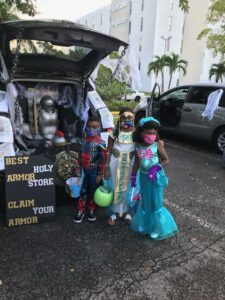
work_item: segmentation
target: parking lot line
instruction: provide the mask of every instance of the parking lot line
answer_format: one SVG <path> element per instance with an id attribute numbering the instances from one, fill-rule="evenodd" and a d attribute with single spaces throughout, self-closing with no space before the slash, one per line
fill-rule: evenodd
<path id="1" fill-rule="evenodd" d="M 196 222 L 203 227 L 211 231 L 215 234 L 225 235 L 223 234 L 225 234 L 225 230 L 224 230 L 205 220 L 197 216 L 191 212 L 173 202 L 169 201 L 168 199 L 164 199 L 164 203 L 168 206 L 172 208 L 176 211 L 180 213 L 184 216 Z"/>
<path id="2" fill-rule="evenodd" d="M 165 141 L 165 144 L 174 148 L 176 148 L 182 150 L 189 151 L 187 152 L 197 154 L 203 156 L 212 160 L 218 161 L 222 161 L 222 158 L 212 156 L 208 154 L 204 153 L 194 150 L 193 150 L 189 148 L 184 147 L 176 145 L 172 143 Z M 218 156 L 220 155 L 216 154 L 214 155 L 218 155 Z"/>

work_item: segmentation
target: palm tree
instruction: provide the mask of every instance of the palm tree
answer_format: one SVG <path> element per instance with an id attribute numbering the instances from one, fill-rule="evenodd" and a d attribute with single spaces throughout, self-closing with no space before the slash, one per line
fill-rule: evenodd
<path id="1" fill-rule="evenodd" d="M 186 60 L 180 59 L 180 56 L 178 54 L 172 53 L 171 54 L 166 56 L 166 66 L 168 66 L 169 70 L 170 79 L 169 80 L 168 89 L 170 88 L 173 74 L 176 70 L 182 71 L 184 76 L 185 74 L 186 76 L 186 71 L 188 63 Z"/>
<path id="2" fill-rule="evenodd" d="M 161 57 L 157 55 L 156 55 L 151 63 L 150 62 L 148 66 L 148 70 L 147 75 L 148 73 L 149 77 L 152 72 L 155 73 L 157 79 L 159 73 L 161 73 L 161 77 L 162 83 L 161 82 L 162 93 L 164 90 L 164 69 L 166 65 L 166 55 L 162 55 Z"/>
<path id="3" fill-rule="evenodd" d="M 225 77 L 225 61 L 224 61 L 222 62 L 221 62 L 217 64 L 212 64 L 210 69 L 209 72 L 209 79 L 211 80 L 212 77 L 215 76 L 215 82 L 218 83 L 220 79 L 221 83 L 223 80 L 224 75 Z"/>

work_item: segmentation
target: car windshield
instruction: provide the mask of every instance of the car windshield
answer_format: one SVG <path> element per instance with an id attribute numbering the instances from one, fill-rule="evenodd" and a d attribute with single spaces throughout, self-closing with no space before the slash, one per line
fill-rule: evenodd
<path id="1" fill-rule="evenodd" d="M 31 54 L 50 55 L 56 57 L 70 60 L 75 61 L 79 61 L 83 59 L 92 49 L 79 46 L 63 46 L 55 45 L 49 42 L 33 40 L 26 40 L 22 39 L 20 45 L 20 51 L 19 49 L 20 54 Z M 17 41 L 15 39 L 10 41 L 10 49 L 13 54 L 15 53 L 17 45 Z"/>
<path id="2" fill-rule="evenodd" d="M 169 93 L 162 98 L 161 100 L 165 100 L 165 101 L 169 99 L 174 98 L 182 100 L 185 100 L 186 96 L 188 92 L 188 89 L 180 89 L 175 91 L 174 91 L 170 93 Z"/>

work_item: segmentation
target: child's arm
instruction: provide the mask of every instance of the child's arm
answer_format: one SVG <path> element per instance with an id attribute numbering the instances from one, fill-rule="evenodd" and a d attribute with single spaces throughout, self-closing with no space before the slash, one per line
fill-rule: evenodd
<path id="1" fill-rule="evenodd" d="M 114 139 L 110 136 L 109 135 L 108 141 L 108 145 L 106 155 L 106 161 L 104 173 L 104 178 L 107 179 L 108 179 L 109 175 L 109 168 L 111 155 L 114 143 Z"/>
<path id="2" fill-rule="evenodd" d="M 132 188 L 136 187 L 136 175 L 139 168 L 139 158 L 136 151 L 135 152 L 135 159 L 131 175 L 131 184 Z"/>
<path id="3" fill-rule="evenodd" d="M 135 152 L 135 158 L 133 167 L 132 172 L 133 175 L 136 175 L 138 171 L 139 167 L 139 158 L 136 151 Z"/>
<path id="4" fill-rule="evenodd" d="M 169 159 L 164 147 L 164 142 L 160 140 L 158 143 L 158 152 L 160 159 L 160 163 L 162 167 L 163 167 L 167 165 L 168 165 L 169 161 Z"/>
<path id="5" fill-rule="evenodd" d="M 105 142 L 102 141 L 99 146 L 100 158 L 98 169 L 98 173 L 97 175 L 96 182 L 99 184 L 101 181 L 104 173 L 106 161 L 106 146 Z"/>

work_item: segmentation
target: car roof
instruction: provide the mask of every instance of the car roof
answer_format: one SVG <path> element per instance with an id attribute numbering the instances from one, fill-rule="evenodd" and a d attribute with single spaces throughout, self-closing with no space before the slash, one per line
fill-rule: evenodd
<path id="1" fill-rule="evenodd" d="M 212 87 L 223 88 L 223 89 L 225 88 L 225 84 L 221 83 L 193 83 L 195 84 L 190 84 L 180 85 L 176 87 L 173 88 L 180 88 L 195 87 Z"/>

